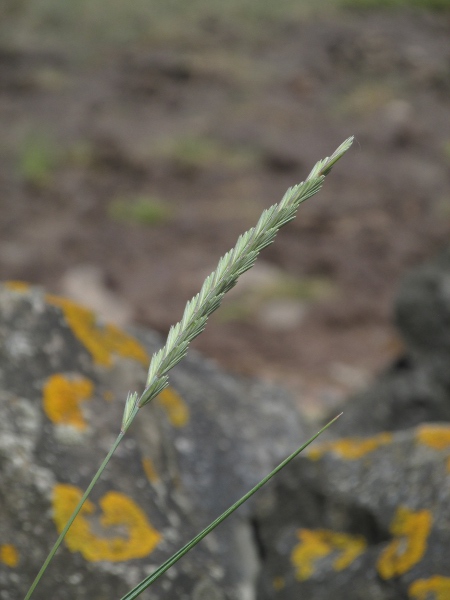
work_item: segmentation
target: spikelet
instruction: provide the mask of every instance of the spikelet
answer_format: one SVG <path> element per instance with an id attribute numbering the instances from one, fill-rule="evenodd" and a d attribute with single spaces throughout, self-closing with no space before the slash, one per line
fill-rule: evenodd
<path id="1" fill-rule="evenodd" d="M 255 226 L 240 236 L 234 248 L 221 257 L 216 269 L 205 280 L 199 293 L 188 302 L 180 322 L 171 327 L 165 346 L 152 356 L 145 390 L 139 398 L 136 394 L 129 394 L 126 402 L 122 424 L 122 431 L 126 431 L 140 408 L 149 402 L 168 385 L 168 373 L 187 353 L 190 342 L 204 330 L 209 317 L 220 305 L 224 295 L 237 283 L 238 277 L 253 266 L 261 250 L 272 243 L 280 228 L 295 218 L 299 205 L 319 191 L 326 176 L 335 164 L 350 147 L 353 141 L 353 136 L 342 143 L 332 155 L 318 162 L 314 167 L 305 181 L 288 189 L 280 202 L 264 210 Z"/>

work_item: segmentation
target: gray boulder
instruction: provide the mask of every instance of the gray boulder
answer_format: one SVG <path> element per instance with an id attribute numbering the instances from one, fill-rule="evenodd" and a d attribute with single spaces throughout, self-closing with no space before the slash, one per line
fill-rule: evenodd
<path id="1" fill-rule="evenodd" d="M 349 400 L 344 409 L 344 415 L 311 450 L 285 469 L 270 492 L 266 492 L 259 501 L 255 522 L 264 567 L 261 573 L 258 597 L 262 600 L 292 600 L 300 598 L 347 600 L 442 600 L 450 598 L 450 510 L 448 501 L 450 484 L 450 249 L 437 259 L 407 275 L 400 289 L 395 309 L 396 321 L 406 344 L 405 354 L 374 381 L 372 385 Z"/>
<path id="2" fill-rule="evenodd" d="M 423 426 L 395 434 L 385 433 L 366 438 L 349 438 L 318 444 L 277 477 L 272 494 L 266 495 L 259 508 L 257 523 L 261 553 L 265 558 L 258 595 L 261 600 L 290 600 L 302 598 L 345 600 L 442 600 L 450 597 L 450 565 L 448 560 L 450 533 L 450 426 L 439 424 Z"/>
<path id="3" fill-rule="evenodd" d="M 258 383 L 242 382 L 228 376 L 194 353 L 173 372 L 173 387 L 141 411 L 38 587 L 33 598 L 109 600 L 119 598 L 218 515 L 296 446 L 301 435 L 296 413 L 286 395 Z M 161 343 L 151 332 L 138 332 L 141 341 L 102 322 L 89 311 L 37 289 L 14 283 L 0 288 L 0 599 L 6 600 L 22 598 L 69 514 L 119 432 L 126 392 L 143 389 L 150 353 Z M 246 510 L 218 529 L 152 587 L 151 596 L 157 600 L 178 598 L 185 600 L 252 600 L 255 596 L 255 581 L 258 559 Z"/>
<path id="4" fill-rule="evenodd" d="M 403 280 L 395 307 L 396 321 L 409 350 L 412 354 L 420 358 L 424 358 L 428 361 L 433 358 L 450 360 L 450 247 L 443 252 L 430 262 L 411 271 Z M 450 375 L 447 368 L 446 384 L 450 386 Z"/>

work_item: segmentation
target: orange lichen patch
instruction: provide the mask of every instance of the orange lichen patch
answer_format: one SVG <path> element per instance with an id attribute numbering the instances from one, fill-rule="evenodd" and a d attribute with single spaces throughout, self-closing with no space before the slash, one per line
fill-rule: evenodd
<path id="1" fill-rule="evenodd" d="M 444 450 L 450 448 L 450 426 L 425 425 L 418 428 L 416 434 L 416 440 L 420 443 L 436 450 Z"/>
<path id="2" fill-rule="evenodd" d="M 381 554 L 378 560 L 377 566 L 379 574 L 382 578 L 387 579 L 401 575 L 405 573 L 421 560 L 426 550 L 427 542 L 432 524 L 432 516 L 429 510 L 423 510 L 415 512 L 405 507 L 401 506 L 397 510 L 390 527 L 390 532 L 393 534 L 394 538 Z"/>
<path id="3" fill-rule="evenodd" d="M 111 491 L 104 495 L 99 502 L 102 512 L 98 522 L 100 527 L 105 529 L 104 537 L 94 533 L 89 517 L 96 512 L 95 506 L 91 501 L 87 500 L 66 536 L 65 543 L 71 552 L 80 552 L 87 561 L 111 561 L 116 562 L 142 558 L 150 554 L 162 539 L 160 533 L 152 527 L 144 513 L 133 500 L 122 493 Z M 59 533 L 62 531 L 69 517 L 82 496 L 82 490 L 71 485 L 57 484 L 53 491 L 53 517 Z M 116 536 L 117 527 L 124 528 L 128 534 Z"/>
<path id="4" fill-rule="evenodd" d="M 173 388 L 168 387 L 159 394 L 156 399 L 165 411 L 170 424 L 177 428 L 185 426 L 189 420 L 189 410 L 187 405 L 178 393 Z"/>
<path id="5" fill-rule="evenodd" d="M 275 591 L 279 591 L 283 589 L 285 586 L 285 581 L 283 577 L 275 577 L 273 580 L 273 588 Z"/>
<path id="6" fill-rule="evenodd" d="M 145 349 L 137 340 L 123 332 L 115 326 L 110 324 L 103 326 L 98 325 L 93 312 L 69 300 L 52 295 L 46 295 L 47 302 L 62 309 L 66 320 L 72 331 L 77 338 L 91 354 L 96 363 L 103 366 L 112 366 L 112 355 L 116 354 L 120 356 L 138 361 L 147 366 L 149 362 L 149 357 Z"/>
<path id="7" fill-rule="evenodd" d="M 12 281 L 8 281 L 4 282 L 4 286 L 8 289 L 12 291 L 19 292 L 23 293 L 29 291 L 30 287 L 31 286 L 27 283 L 23 281 L 11 280 Z"/>
<path id="8" fill-rule="evenodd" d="M 142 461 L 143 468 L 148 479 L 152 484 L 157 483 L 160 479 L 153 462 L 150 458 L 144 457 Z"/>
<path id="9" fill-rule="evenodd" d="M 19 555 L 18 551 L 14 545 L 10 544 L 4 544 L 0 546 L 0 562 L 8 566 L 9 567 L 13 568 L 17 566 L 19 562 Z"/>
<path id="10" fill-rule="evenodd" d="M 332 452 L 347 460 L 356 460 L 364 456 L 382 446 L 391 443 L 393 437 L 391 433 L 385 432 L 369 438 L 344 438 L 334 441 L 321 444 L 310 450 L 307 454 L 310 459 L 317 460 L 327 453 Z"/>
<path id="11" fill-rule="evenodd" d="M 296 568 L 296 576 L 301 582 L 311 577 L 314 573 L 316 563 L 321 559 L 330 555 L 336 553 L 332 566 L 335 571 L 340 571 L 348 567 L 358 556 L 364 552 L 367 546 L 366 540 L 361 536 L 357 536 L 326 530 L 319 530 L 299 529 L 297 533 L 300 543 L 296 545 L 291 554 L 291 560 Z"/>
<path id="12" fill-rule="evenodd" d="M 433 597 L 433 600 L 448 600 L 450 597 L 450 578 L 436 575 L 428 579 L 420 579 L 411 584 L 408 590 L 409 597 L 414 600 L 429 600 Z"/>
<path id="13" fill-rule="evenodd" d="M 114 400 L 114 396 L 115 397 L 113 392 L 109 390 L 103 392 L 103 397 L 106 401 L 111 402 Z"/>
<path id="14" fill-rule="evenodd" d="M 44 386 L 43 393 L 43 407 L 47 416 L 54 424 L 63 425 L 69 425 L 80 431 L 86 429 L 87 425 L 80 408 L 80 403 L 91 398 L 94 388 L 93 382 L 87 378 L 81 377 L 70 379 L 60 374 L 55 374 L 48 378 Z"/>

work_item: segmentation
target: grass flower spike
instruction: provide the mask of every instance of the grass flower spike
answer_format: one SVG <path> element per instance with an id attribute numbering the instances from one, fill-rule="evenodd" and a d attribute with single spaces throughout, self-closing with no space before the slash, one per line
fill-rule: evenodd
<path id="1" fill-rule="evenodd" d="M 219 261 L 217 268 L 206 278 L 199 293 L 188 302 L 181 321 L 171 327 L 165 346 L 152 356 L 148 374 L 146 387 L 142 395 L 132 394 L 127 398 L 121 430 L 125 432 L 131 424 L 139 409 L 158 395 L 168 384 L 168 372 L 186 355 L 190 342 L 204 330 L 209 317 L 220 305 L 225 294 L 236 285 L 238 277 L 253 266 L 261 250 L 272 243 L 280 228 L 295 218 L 299 205 L 319 191 L 327 174 L 352 144 L 353 138 L 349 138 L 340 145 L 332 155 L 318 162 L 305 181 L 287 190 L 281 202 L 264 210 L 257 224 L 239 237 L 235 247 L 224 255 Z"/>

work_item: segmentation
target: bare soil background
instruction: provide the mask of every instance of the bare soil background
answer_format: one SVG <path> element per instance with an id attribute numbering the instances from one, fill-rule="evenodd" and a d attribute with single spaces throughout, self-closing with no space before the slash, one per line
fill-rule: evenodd
<path id="1" fill-rule="evenodd" d="M 31 27 L 25 1 L 12 8 L 5 3 L 0 30 L 0 267 L 1 279 L 25 280 L 71 296 L 124 325 L 135 320 L 164 333 L 180 317 L 185 304 L 241 232 L 255 223 L 262 209 L 279 200 L 287 187 L 304 179 L 316 160 L 330 154 L 345 137 L 356 135 L 354 147 L 327 180 L 322 193 L 303 206 L 296 221 L 282 230 L 274 245 L 264 251 L 255 270 L 247 274 L 193 345 L 232 371 L 280 380 L 294 391 L 300 405 L 313 416 L 329 409 L 402 351 L 392 324 L 392 304 L 397 284 L 403 272 L 434 254 L 447 243 L 450 225 L 450 13 L 400 10 L 339 10 L 269 16 L 246 25 L 246 21 L 208 13 L 206 5 L 194 28 L 172 28 L 154 18 L 151 33 L 107 43 L 95 39 L 95 26 L 86 40 L 87 23 L 74 21 L 70 30 L 49 18 Z"/>

